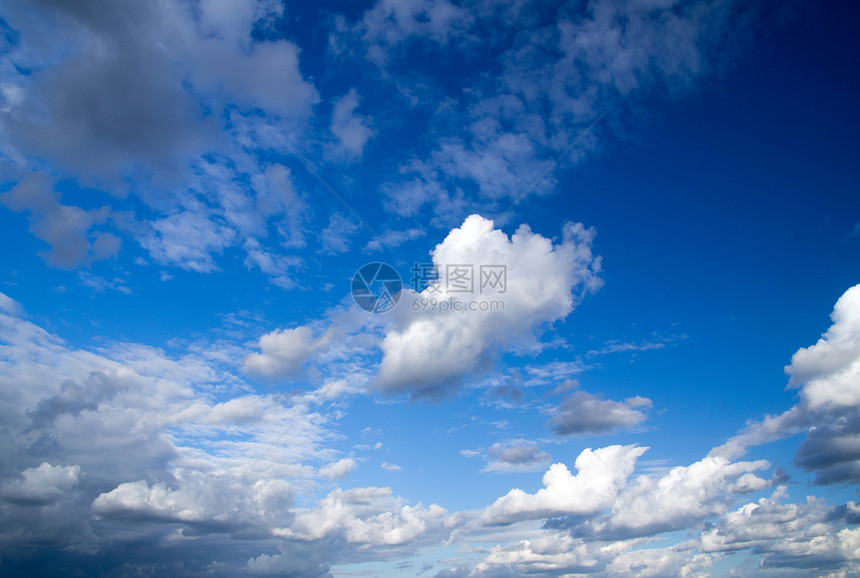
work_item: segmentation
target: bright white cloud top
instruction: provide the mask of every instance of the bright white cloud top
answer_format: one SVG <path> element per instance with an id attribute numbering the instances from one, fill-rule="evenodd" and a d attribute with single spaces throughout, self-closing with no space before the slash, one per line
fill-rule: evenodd
<path id="1" fill-rule="evenodd" d="M 152 2 L 14 2 L 0 8 L 0 308 L 0 576 L 415 576 L 491 578 L 522 576 L 846 576 L 860 573 L 860 212 L 856 201 L 858 108 L 857 7 L 825 2 L 814 7 L 754 0 L 579 1 L 399 0 L 315 4 L 266 0 L 167 0 Z"/>

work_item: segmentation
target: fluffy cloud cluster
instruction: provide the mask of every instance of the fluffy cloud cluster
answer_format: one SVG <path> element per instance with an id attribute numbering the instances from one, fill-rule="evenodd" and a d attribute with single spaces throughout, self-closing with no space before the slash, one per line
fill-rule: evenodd
<path id="1" fill-rule="evenodd" d="M 379 1 L 357 14 L 324 16 L 272 0 L 241 2 L 114 2 L 108 7 L 89 1 L 15 4 L 0 9 L 9 34 L 0 71 L 0 127 L 5 139 L 0 155 L 0 177 L 9 187 L 26 185 L 31 173 L 50 184 L 70 179 L 104 194 L 97 210 L 73 206 L 46 185 L 38 202 L 3 201 L 15 211 L 29 211 L 34 235 L 52 247 L 43 253 L 49 263 L 68 269 L 111 258 L 135 245 L 121 242 L 131 238 L 158 264 L 203 273 L 219 271 L 223 255 L 234 247 L 245 253 L 244 266 L 259 270 L 279 287 L 295 288 L 295 271 L 304 260 L 294 252 L 316 239 L 328 216 L 315 214 L 305 191 L 320 184 L 330 191 L 357 184 L 340 174 L 363 157 L 369 143 L 384 142 L 403 152 L 399 171 L 377 171 L 364 187 L 384 194 L 383 210 L 396 217 L 428 216 L 421 221 L 449 227 L 478 209 L 492 215 L 533 194 L 551 194 L 557 166 L 598 145 L 595 123 L 605 109 L 649 90 L 688 85 L 714 67 L 713 56 L 730 52 L 712 49 L 744 36 L 746 12 L 734 2 L 650 3 L 594 1 L 582 9 L 560 3 L 551 22 L 537 17 L 547 8 L 530 1 L 503 5 L 482 0 L 453 3 L 446 0 Z M 382 248 L 398 238 L 413 239 L 423 233 L 398 222 L 366 246 Z M 272 205 L 270 169 L 289 174 L 289 193 Z M 403 119 L 431 127 L 432 139 L 401 139 Z M 290 27 L 310 27 L 329 44 L 302 46 Z M 436 65 L 451 58 L 470 63 L 454 78 Z M 363 75 L 371 80 L 360 90 L 339 80 Z M 424 62 L 411 57 L 416 48 L 432 56 Z M 324 68 L 314 50 L 329 50 Z M 324 245 L 330 255 L 346 245 Z M 143 203 L 122 202 L 130 194 Z"/>
<path id="2" fill-rule="evenodd" d="M 5 464 L 0 485 L 6 543 L 27 541 L 71 551 L 110 552 L 115 527 L 136 526 L 152 540 L 165 540 L 177 525 L 202 545 L 228 544 L 231 535 L 253 537 L 222 572 L 265 575 L 292 568 L 301 575 L 326 575 L 332 560 L 359 560 L 374 548 L 405 553 L 451 541 L 492 539 L 501 545 L 486 551 L 478 563 L 449 572 L 477 576 L 568 573 L 659 575 L 706 571 L 724 553 L 747 550 L 761 555 L 765 568 L 805 568 L 833 572 L 855 569 L 860 539 L 854 525 L 860 518 L 860 508 L 853 502 L 833 507 L 814 497 L 801 504 L 788 502 L 786 489 L 744 505 L 745 496 L 777 486 L 784 477 L 761 475 L 770 466 L 765 460 L 737 461 L 730 453 L 768 436 L 784 435 L 792 423 L 816 424 L 799 448 L 797 464 L 819 472 L 818 483 L 851 479 L 853 464 L 851 373 L 856 369 L 857 288 L 852 288 L 836 303 L 833 326 L 817 344 L 799 351 L 788 370 L 801 388 L 801 403 L 784 415 L 752 424 L 744 433 L 699 461 L 658 473 L 636 474 L 637 463 L 647 448 L 634 445 L 615 445 L 582 451 L 570 469 L 563 462 L 550 465 L 537 492 L 512 489 L 479 511 L 447 513 L 440 505 L 408 504 L 387 487 L 332 488 L 321 498 L 310 498 L 317 481 L 329 484 L 350 478 L 360 459 L 341 456 L 325 447 L 332 434 L 326 426 L 338 413 L 320 414 L 314 408 L 337 400 L 323 390 L 291 396 L 249 394 L 239 378 L 195 355 L 174 359 L 150 347 L 116 343 L 94 352 L 73 349 L 23 317 L 21 307 L 4 295 L 0 300 L 4 364 L 0 365 L 1 415 L 11 436 L 3 451 Z M 536 442 L 513 440 L 488 447 L 489 472 L 531 471 L 550 457 Z M 581 401 L 616 427 L 628 425 L 619 405 L 631 411 L 648 405 L 642 398 L 613 403 L 576 390 L 562 409 Z M 642 548 L 652 539 L 679 531 L 694 532 L 689 541 L 661 548 Z M 279 331 L 290 344 L 312 343 L 321 338 Z M 487 230 L 501 248 L 518 246 L 499 231 Z M 559 248 L 528 232 L 526 239 L 554 254 Z M 341 394 L 353 390 L 332 380 L 326 386 Z M 38 530 L 27 522 L 36 514 L 45 522 Z M 225 399 L 215 393 L 224 387 L 236 387 Z M 279 355 L 294 366 L 291 347 Z"/>
<path id="3" fill-rule="evenodd" d="M 815 567 L 825 570 L 855 572 L 860 570 L 860 529 L 847 527 L 847 523 L 856 523 L 856 504 L 848 502 L 848 512 L 842 512 L 826 506 L 823 501 L 810 497 L 805 504 L 782 504 L 787 491 L 783 485 L 772 496 L 747 504 L 723 516 L 715 526 L 704 531 L 700 538 L 700 548 L 705 552 L 729 552 L 750 548 L 763 555 L 762 567 L 769 568 Z"/>
<path id="4" fill-rule="evenodd" d="M 271 376 L 283 376 L 296 374 L 307 361 L 317 352 L 326 346 L 331 334 L 325 334 L 319 337 L 314 336 L 312 328 L 300 326 L 292 329 L 277 330 L 261 337 L 259 341 L 260 353 L 252 353 L 245 360 L 244 369 L 252 375 Z"/>
<path id="5" fill-rule="evenodd" d="M 66 2 L 3 6 L 0 16 L 16 40 L 4 46 L 3 91 L 0 124 L 6 143 L 2 152 L 3 180 L 18 185 L 3 196 L 2 203 L 11 209 L 30 212 L 31 232 L 52 247 L 42 254 L 50 264 L 69 269 L 118 255 L 122 237 L 133 237 L 157 263 L 203 272 L 217 271 L 216 257 L 229 247 L 240 246 L 248 253 L 248 267 L 258 267 L 278 285 L 291 286 L 289 271 L 296 261 L 261 247 L 269 236 L 268 221 L 279 231 L 275 238 L 289 246 L 300 235 L 306 207 L 295 195 L 282 195 L 269 176 L 284 165 L 259 161 L 249 150 L 287 144 L 308 120 L 320 94 L 299 70 L 299 46 L 283 38 L 255 39 L 254 32 L 270 34 L 285 13 L 281 3 L 261 0 L 241 3 L 205 2 L 163 2 L 144 6 L 135 2 L 116 2 L 107 7 L 95 2 Z M 59 176 L 107 192 L 99 209 L 86 209 L 63 203 L 53 188 Z M 370 137 L 346 100 L 333 121 L 335 130 L 352 155 Z M 136 195 L 146 210 L 114 209 L 128 193 Z"/>
<path id="6" fill-rule="evenodd" d="M 592 451 L 588 449 L 583 451 L 576 460 L 575 465 L 578 474 L 573 475 L 563 463 L 553 464 L 543 477 L 544 488 L 531 495 L 516 488 L 499 499 L 486 509 L 482 518 L 487 524 L 506 524 L 525 519 L 547 518 L 573 514 L 589 514 L 611 505 L 633 471 L 637 458 L 645 452 L 648 448 L 633 446 L 612 446 Z"/>
<path id="7" fill-rule="evenodd" d="M 831 315 L 833 324 L 815 345 L 797 350 L 785 371 L 790 375 L 789 386 L 801 388 L 801 395 L 806 407 L 811 411 L 825 410 L 838 411 L 844 408 L 855 408 L 860 405 L 860 286 L 855 286 L 844 293 L 837 302 Z"/>
<path id="8" fill-rule="evenodd" d="M 336 416 L 315 411 L 335 398 L 315 392 L 288 398 L 281 394 L 251 395 L 245 383 L 205 356 L 189 355 L 176 359 L 159 350 L 129 343 L 110 344 L 98 352 L 70 349 L 60 339 L 23 318 L 21 307 L 0 293 L 0 352 L 5 360 L 0 366 L 0 414 L 9 436 L 2 449 L 0 479 L 0 521 L 4 566 L 13 574 L 29 573 L 28 556 L 21 556 L 17 545 L 30 544 L 35 554 L 44 550 L 88 553 L 88 559 L 67 561 L 94 574 L 110 571 L 114 564 L 135 563 L 140 570 L 155 562 L 151 555 L 119 542 L 132 536 L 142 544 L 161 544 L 160 564 L 172 564 L 187 558 L 190 565 L 167 573 L 187 574 L 205 558 L 217 575 L 253 574 L 284 565 L 283 552 L 303 551 L 303 575 L 328 572 L 329 539 L 343 539 L 357 548 L 372 545 L 404 546 L 441 525 L 446 513 L 438 506 L 409 505 L 386 488 L 334 490 L 313 508 L 295 508 L 296 498 L 312 502 L 317 481 L 343 480 L 357 467 L 357 459 L 341 458 L 327 445 L 332 436 L 327 423 Z M 178 526 L 192 543 L 181 549 L 168 538 Z M 233 536 L 243 536 L 242 546 L 231 546 Z M 118 547 L 123 551 L 121 562 L 111 558 Z M 350 548 L 339 548 L 339 555 L 349 557 Z M 346 391 L 341 386 L 328 384 L 330 390 Z"/>
<path id="9" fill-rule="evenodd" d="M 258 341 L 259 351 L 246 356 L 243 369 L 253 376 L 291 377 L 315 360 L 331 361 L 348 353 L 354 364 L 360 357 L 356 354 L 371 345 L 383 351 L 372 386 L 386 392 L 408 392 L 414 397 L 440 397 L 449 391 L 465 374 L 482 372 L 504 351 L 533 351 L 541 347 L 537 337 L 553 323 L 568 316 L 582 295 L 600 287 L 601 260 L 591 252 L 595 231 L 578 224 L 566 224 L 558 244 L 523 225 L 510 237 L 480 215 L 471 215 L 457 228 L 453 229 L 431 254 L 440 278 L 419 293 L 405 288 L 395 309 L 382 319 L 331 312 L 325 330 L 307 325 L 265 333 Z M 647 400 L 627 400 L 628 415 L 608 417 L 614 426 L 622 427 L 645 419 L 637 408 L 648 404 Z M 455 268 L 465 266 L 472 274 L 469 290 L 460 291 L 453 277 Z M 495 284 L 481 277 L 486 267 L 493 269 Z"/>
<path id="10" fill-rule="evenodd" d="M 860 332 L 860 285 L 847 290 L 834 307 L 833 325 L 815 345 L 798 350 L 786 370 L 791 377 L 790 387 L 800 387 L 801 402 L 786 413 L 749 424 L 741 433 L 693 464 L 673 468 L 664 474 L 630 475 L 645 448 L 615 446 L 582 452 L 575 462 L 575 476 L 562 463 L 553 464 L 543 478 L 544 487 L 532 495 L 516 488 L 487 507 L 479 518 L 484 524 L 512 524 L 522 535 L 530 532 L 522 526 L 532 520 L 544 520 L 542 533 L 492 548 L 477 565 L 439 572 L 438 576 L 480 576 L 555 575 L 569 573 L 648 576 L 695 575 L 707 571 L 723 554 L 747 550 L 761 556 L 761 563 L 747 570 L 743 565 L 735 569 L 740 574 L 811 572 L 838 575 L 860 571 L 860 534 L 854 526 L 860 518 L 860 508 L 852 500 L 841 506 L 830 506 L 822 499 L 810 496 L 802 503 L 787 503 L 788 490 L 781 472 L 769 480 L 758 475 L 771 466 L 766 460 L 734 461 L 750 447 L 809 429 L 796 457 L 796 465 L 817 473 L 817 484 L 856 481 L 856 395 Z M 668 548 L 641 548 L 656 537 L 680 530 L 694 531 L 696 537 Z M 738 505 L 746 494 L 759 492 L 776 486 L 772 495 Z"/>
<path id="11" fill-rule="evenodd" d="M 449 513 L 439 505 L 405 501 L 389 487 L 342 487 L 364 472 L 362 457 L 335 450 L 336 422 L 347 414 L 343 397 L 373 384 L 379 390 L 438 398 L 466 377 L 484 371 L 502 354 L 540 351 L 540 330 L 568 317 L 581 295 L 599 287 L 600 260 L 592 252 L 594 230 L 568 223 L 555 240 L 521 227 L 510 236 L 473 211 L 504 214 L 532 195 L 553 193 L 557 168 L 598 146 L 606 108 L 690 86 L 749 30 L 747 4 L 721 0 L 645 2 L 602 0 L 553 7 L 553 18 L 543 18 L 545 3 L 429 0 L 380 0 L 364 11 L 319 17 L 274 0 L 118 2 L 83 1 L 5 3 L 1 8 L 0 59 L 0 205 L 26 215 L 47 263 L 61 268 L 88 267 L 137 245 L 141 262 L 211 274 L 233 261 L 290 289 L 309 253 L 329 257 L 350 251 L 360 228 L 354 219 L 311 204 L 316 186 L 342 200 L 336 190 L 383 192 L 382 206 L 369 205 L 365 213 L 397 219 L 364 246 L 370 251 L 398 246 L 429 234 L 404 219 L 453 228 L 431 255 L 441 274 L 438 287 L 403 296 L 404 302 L 385 320 L 362 321 L 338 309 L 327 329 L 297 321 L 260 337 L 255 353 L 235 344 L 207 344 L 175 355 L 141 344 L 108 342 L 96 350 L 77 349 L 30 320 L 16 303 L 0 293 L 0 554 L 5 574 L 31 575 L 49 560 L 83 574 L 329 576 L 333 565 L 387 560 L 423 549 L 460 547 L 476 562 L 438 575 L 692 575 L 704 573 L 725 553 L 742 551 L 761 556 L 763 570 L 857 573 L 860 509 L 854 501 L 831 507 L 821 500 L 791 503 L 784 488 L 765 498 L 746 497 L 779 484 L 763 460 L 739 461 L 748 447 L 806 431 L 795 461 L 821 484 L 860 481 L 860 286 L 848 290 L 835 307 L 832 326 L 817 344 L 798 351 L 787 370 L 801 401 L 783 415 L 766 417 L 699 461 L 660 473 L 636 473 L 644 446 L 615 445 L 582 451 L 571 466 L 550 464 L 539 489 L 499 491 L 483 510 Z M 611 433 L 640 424 L 652 402 L 640 396 L 618 401 L 575 390 L 557 408 L 548 425 L 560 436 Z M 546 468 L 553 458 L 536 440 L 487 443 L 488 472 L 522 472 Z M 506 285 L 473 297 L 450 290 L 448 265 L 504 265 Z M 257 389 L 234 370 L 239 366 L 251 377 L 297 379 L 309 368 L 327 371 L 306 393 Z M 351 170 L 381 142 L 399 151 L 392 170 Z M 78 279 L 92 287 L 126 287 L 84 271 Z M 343 84 L 341 72 L 370 79 L 361 90 Z M 544 381 L 576 372 L 574 365 L 545 369 Z M 672 532 L 686 532 L 687 540 L 667 545 L 653 543 Z M 307 51 L 328 36 L 329 59 Z M 437 63 L 456 61 L 462 77 Z M 492 299 L 503 307 L 480 309 Z"/>
<path id="12" fill-rule="evenodd" d="M 400 545 L 411 541 L 428 530 L 429 526 L 440 524 L 446 511 L 438 505 L 425 506 L 405 506 L 390 498 L 392 491 L 388 488 L 360 488 L 345 491 L 337 490 L 324 497 L 317 508 L 297 511 L 294 523 L 289 527 L 276 529 L 274 534 L 289 538 L 308 540 L 318 539 L 328 536 L 337 536 L 351 543 L 387 545 Z"/>
<path id="13" fill-rule="evenodd" d="M 503 349 L 534 347 L 534 330 L 566 317 L 573 308 L 580 294 L 599 288 L 600 259 L 592 253 L 591 247 L 595 232 L 578 224 L 565 225 L 561 242 L 557 244 L 522 225 L 510 238 L 489 220 L 473 214 L 458 228 L 452 230 L 431 254 L 440 278 L 420 293 L 405 292 L 381 345 L 383 356 L 377 380 L 378 387 L 390 391 L 411 391 L 418 394 L 435 395 L 462 376 L 491 362 L 495 353 Z M 482 266 L 502 266 L 506 277 L 505 286 L 479 285 Z M 461 292 L 454 278 L 455 265 L 466 265 L 473 272 L 473 283 L 467 292 Z"/>
<path id="14" fill-rule="evenodd" d="M 264 575 L 291 572 L 304 576 L 326 576 L 333 560 L 360 560 L 452 543 L 495 541 L 474 566 L 441 571 L 439 575 L 504 576 L 589 572 L 598 575 L 660 575 L 704 572 L 726 552 L 751 551 L 762 557 L 764 569 L 808 569 L 837 572 L 858 570 L 860 508 L 853 502 L 831 507 L 819 498 L 791 504 L 784 486 L 766 498 L 743 503 L 745 496 L 779 484 L 760 475 L 770 467 L 766 460 L 735 461 L 720 450 L 696 462 L 660 473 L 635 474 L 645 447 L 616 445 L 582 451 L 570 469 L 561 462 L 550 466 L 534 494 L 514 488 L 479 511 L 449 513 L 439 505 L 408 504 L 386 487 L 335 488 L 317 500 L 310 497 L 316 478 L 329 483 L 349 477 L 359 462 L 327 450 L 326 418 L 311 407 L 331 400 L 321 393 L 294 396 L 288 405 L 281 396 L 238 393 L 217 401 L 212 383 L 244 385 L 219 367 L 192 355 L 175 360 L 156 350 L 132 344 L 113 344 L 98 352 L 76 350 L 22 317 L 21 307 L 4 295 L 0 300 L 4 362 L 0 369 L 3 424 L 13 434 L 3 449 L 5 466 L 0 479 L 4 541 L 85 553 L 108 566 L 116 528 L 127 528 L 161 546 L 164 559 L 188 557 L 190 550 L 173 549 L 170 534 L 178 526 L 193 548 L 213 549 L 232 544 L 230 536 L 242 536 L 241 556 L 210 568 L 214 573 Z M 837 303 L 834 325 L 814 347 L 803 349 L 797 359 L 808 360 L 815 351 L 816 380 L 854 367 L 845 351 L 854 340 L 854 287 Z M 530 466 L 545 459 L 537 444 L 516 440 L 491 446 L 487 455 L 498 463 Z M 643 547 L 654 539 L 678 531 L 693 532 L 687 541 L 666 547 Z M 35 516 L 44 522 L 38 529 L 28 522 Z M 326 456 L 322 466 L 313 466 L 319 455 Z M 804 409 L 818 420 L 826 415 Z"/>
<path id="15" fill-rule="evenodd" d="M 856 449 L 860 444 L 860 286 L 854 286 L 845 292 L 838 300 L 831 315 L 832 325 L 815 345 L 797 350 L 785 372 L 790 375 L 789 388 L 800 388 L 800 403 L 778 416 L 767 416 L 764 420 L 751 422 L 742 432 L 722 446 L 713 450 L 715 455 L 735 456 L 743 454 L 749 447 L 806 431 L 806 436 L 797 453 L 794 463 L 803 469 L 816 473 L 816 482 L 823 484 L 860 481 L 860 456 Z"/>

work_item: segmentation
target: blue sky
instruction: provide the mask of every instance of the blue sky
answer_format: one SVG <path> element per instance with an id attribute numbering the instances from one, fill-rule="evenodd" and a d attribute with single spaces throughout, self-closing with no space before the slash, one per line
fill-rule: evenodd
<path id="1" fill-rule="evenodd" d="M 860 571 L 860 425 L 860 146 L 858 12 L 846 3 L 591 0 L 586 2 L 405 0 L 305 5 L 267 0 L 168 0 L 158 3 L 38 2 L 0 7 L 0 237 L 7 248 L 0 264 L 0 571 L 3 575 L 328 576 L 639 576 L 848 575 Z M 356 271 L 369 262 L 393 266 L 405 284 L 394 309 L 364 311 L 351 295 Z M 417 291 L 410 281 L 415 263 L 437 268 L 437 282 Z M 504 284 L 481 284 L 483 270 L 504 271 Z M 460 292 L 463 275 L 473 275 L 473 289 Z"/>

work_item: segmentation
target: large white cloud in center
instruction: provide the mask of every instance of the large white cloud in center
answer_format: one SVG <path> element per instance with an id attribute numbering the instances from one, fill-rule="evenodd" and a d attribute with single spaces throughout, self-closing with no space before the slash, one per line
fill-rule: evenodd
<path id="1" fill-rule="evenodd" d="M 495 227 L 493 221 L 477 215 L 470 215 L 459 228 L 453 229 L 431 254 L 439 275 L 438 283 L 418 293 L 406 291 L 381 345 L 383 357 L 379 370 L 377 384 L 381 389 L 392 391 L 410 391 L 431 395 L 463 375 L 480 368 L 499 351 L 535 346 L 535 330 L 540 326 L 565 318 L 572 310 L 579 294 L 599 288 L 600 258 L 593 255 L 591 247 L 595 231 L 575 222 L 564 225 L 560 244 L 533 232 L 527 225 L 521 225 L 511 237 Z M 472 271 L 474 283 L 471 291 L 458 292 L 454 280 L 448 278 L 449 266 L 461 265 Z M 504 287 L 481 286 L 481 266 L 503 266 L 507 281 Z"/>

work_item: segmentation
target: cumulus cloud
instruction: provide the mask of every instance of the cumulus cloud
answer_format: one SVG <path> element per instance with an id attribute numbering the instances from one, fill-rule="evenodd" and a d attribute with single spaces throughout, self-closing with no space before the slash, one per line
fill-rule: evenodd
<path id="1" fill-rule="evenodd" d="M 803 567 L 820 571 L 841 571 L 854 572 L 860 569 L 857 561 L 860 547 L 860 533 L 857 528 L 847 528 L 847 519 L 821 500 L 810 497 L 804 504 L 783 504 L 787 494 L 786 488 L 782 485 L 771 496 L 746 504 L 722 517 L 717 524 L 705 530 L 699 538 L 701 550 L 705 552 L 731 552 L 746 549 L 753 549 L 764 557 L 761 566 L 766 569 L 785 569 Z"/>
<path id="2" fill-rule="evenodd" d="M 831 315 L 832 325 L 814 345 L 798 350 L 785 370 L 790 377 L 789 388 L 799 388 L 800 402 L 782 414 L 751 422 L 737 435 L 713 451 L 713 455 L 734 456 L 742 455 L 749 446 L 765 443 L 806 431 L 806 438 L 800 446 L 795 458 L 795 464 L 804 469 L 816 473 L 815 483 L 826 484 L 860 480 L 860 367 L 860 286 L 854 286 L 846 291 L 838 300 Z"/>
<path id="3" fill-rule="evenodd" d="M 303 540 L 310 540 L 325 537 L 337 537 L 351 543 L 386 545 L 400 545 L 414 539 L 432 527 L 440 525 L 447 511 L 435 504 L 428 507 L 418 504 L 414 506 L 400 505 L 398 500 L 393 499 L 389 488 L 368 487 L 348 490 L 336 490 L 328 494 L 316 508 L 297 511 L 294 523 L 289 527 L 275 530 L 276 535 Z"/>
<path id="4" fill-rule="evenodd" d="M 487 555 L 471 572 L 463 566 L 461 572 L 440 573 L 436 576 L 465 576 L 487 578 L 493 577 L 578 575 L 655 577 L 660 576 L 691 576 L 704 575 L 718 558 L 719 554 L 704 554 L 695 552 L 688 542 L 671 547 L 661 548 L 639 548 L 640 544 L 633 541 L 624 541 L 612 543 L 591 543 L 582 541 L 562 532 L 544 532 L 537 536 L 506 545 L 498 545 L 490 548 Z"/>
<path id="5" fill-rule="evenodd" d="M 305 325 L 290 329 L 277 330 L 262 336 L 257 344 L 262 352 L 249 354 L 245 359 L 244 368 L 250 374 L 259 376 L 274 377 L 295 375 L 311 357 L 328 344 L 331 334 L 325 333 L 318 337 L 314 333 L 313 329 Z"/>
<path id="6" fill-rule="evenodd" d="M 383 354 L 376 385 L 385 391 L 409 391 L 417 395 L 438 395 L 464 374 L 475 371 L 492 360 L 497 351 L 533 346 L 535 330 L 568 316 L 582 293 L 599 288 L 600 259 L 592 254 L 591 246 L 595 232 L 578 224 L 566 224 L 561 242 L 557 244 L 522 225 L 511 237 L 494 227 L 493 222 L 473 214 L 459 228 L 453 229 L 431 254 L 440 275 L 439 281 L 419 294 L 405 292 L 381 345 Z M 471 268 L 473 282 L 465 293 L 461 292 L 452 266 L 464 264 Z M 506 275 L 506 285 L 480 284 L 490 277 L 481 277 L 484 266 L 500 266 L 499 275 Z M 431 298 L 434 303 L 448 303 L 446 311 L 429 307 Z M 490 307 L 491 300 L 502 304 Z M 476 304 L 470 311 L 469 300 Z"/>
<path id="7" fill-rule="evenodd" d="M 731 462 L 723 458 L 707 457 L 690 465 L 673 468 L 664 476 L 641 475 L 635 478 L 614 500 L 608 513 L 583 522 L 574 521 L 573 534 L 579 536 L 608 540 L 634 538 L 690 527 L 712 516 L 724 514 L 731 503 L 736 499 L 733 492 L 745 492 L 752 488 L 766 487 L 765 483 L 749 474 L 767 468 L 771 465 L 765 460 L 746 462 Z"/>
<path id="8" fill-rule="evenodd" d="M 319 474 L 331 481 L 343 479 L 348 476 L 357 466 L 357 462 L 351 458 L 345 458 L 326 465 L 319 470 Z"/>
<path id="9" fill-rule="evenodd" d="M 632 446 L 612 446 L 582 452 L 575 462 L 577 473 L 572 475 L 563 464 L 553 464 L 543 479 L 544 487 L 532 495 L 516 488 L 490 505 L 476 519 L 482 529 L 471 529 L 475 536 L 501 544 L 489 549 L 476 565 L 446 571 L 438 576 L 499 576 L 581 574 L 601 576 L 631 575 L 636 576 L 694 575 L 708 571 L 724 552 L 746 549 L 764 553 L 765 567 L 814 568 L 820 570 L 853 567 L 850 558 L 852 539 L 844 529 L 854 510 L 860 511 L 851 501 L 845 508 L 828 508 L 823 501 L 809 498 L 806 504 L 778 504 L 786 490 L 780 489 L 770 498 L 730 511 L 743 494 L 769 488 L 771 484 L 755 474 L 770 466 L 766 461 L 732 462 L 724 458 L 707 457 L 688 466 L 679 466 L 664 473 L 633 475 L 637 460 L 647 448 Z M 666 547 L 653 547 L 654 539 L 663 534 L 684 529 L 698 537 Z M 740 519 L 761 507 L 761 526 Z M 777 549 L 796 550 L 797 558 L 778 561 Z M 819 552 L 811 544 L 825 536 L 829 544 Z M 514 524 L 508 534 L 498 534 L 498 525 Z M 795 529 L 809 526 L 795 546 Z"/>
<path id="10" fill-rule="evenodd" d="M 92 503 L 92 511 L 100 517 L 144 521 L 179 522 L 212 530 L 229 531 L 239 529 L 252 524 L 259 528 L 290 517 L 289 508 L 292 504 L 294 491 L 286 480 L 264 479 L 252 484 L 236 475 L 221 475 L 204 479 L 194 476 L 183 480 L 173 489 L 164 482 L 151 484 L 144 480 L 122 483 L 110 491 L 98 495 Z M 224 496 L 232 496 L 231 500 L 225 500 Z"/>
<path id="11" fill-rule="evenodd" d="M 640 423 L 646 419 L 646 414 L 639 408 L 650 408 L 652 404 L 649 399 L 640 397 L 631 398 L 621 402 L 609 400 L 604 400 L 597 396 L 584 391 L 577 391 L 568 397 L 558 408 L 555 416 L 548 421 L 557 435 L 606 434 L 618 429 L 631 427 Z"/>
<path id="12" fill-rule="evenodd" d="M 860 286 L 855 286 L 846 291 L 838 300 L 831 315 L 833 324 L 815 345 L 798 350 L 793 356 L 791 363 L 785 370 L 790 376 L 789 387 L 801 388 L 801 396 L 809 410 L 851 408 L 860 406 Z"/>
<path id="13" fill-rule="evenodd" d="M 611 505 L 633 471 L 637 460 L 649 448 L 617 445 L 595 450 L 586 449 L 575 460 L 576 474 L 572 474 L 563 463 L 553 464 L 543 477 L 543 487 L 534 494 L 529 494 L 519 489 L 514 489 L 485 509 L 482 515 L 482 522 L 489 524 L 508 524 L 521 520 L 555 517 L 570 514 L 589 514 Z"/>
<path id="14" fill-rule="evenodd" d="M 218 535 L 251 528 L 256 535 L 288 521 L 296 485 L 312 476 L 314 469 L 305 463 L 326 455 L 319 445 L 328 437 L 322 418 L 301 402 L 287 404 L 277 395 L 258 396 L 240 393 L 220 402 L 213 398 L 213 382 L 228 390 L 234 385 L 243 393 L 242 382 L 195 354 L 173 359 L 155 349 L 134 344 L 106 344 L 98 353 L 75 349 L 22 317 L 22 310 L 4 295 L 0 324 L 4 362 L 0 367 L 0 417 L 9 436 L 0 453 L 4 466 L 0 472 L 0 497 L 4 502 L 0 535 L 4 544 L 32 543 L 55 551 L 79 548 L 94 552 L 113 543 L 112 527 L 154 523 L 144 534 L 157 537 L 168 524 L 183 524 L 188 532 Z M 43 525 L 32 525 L 34 515 L 43 520 Z M 4 564 L 10 550 L 3 546 Z"/>
<path id="15" fill-rule="evenodd" d="M 25 469 L 21 474 L 20 479 L 8 481 L 0 487 L 0 499 L 20 503 L 44 504 L 55 500 L 61 497 L 78 484 L 81 469 L 78 465 L 66 466 L 54 466 L 44 461 L 39 467 Z"/>

